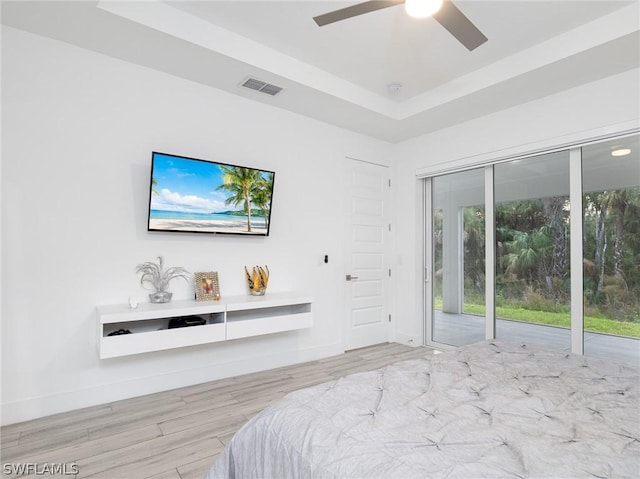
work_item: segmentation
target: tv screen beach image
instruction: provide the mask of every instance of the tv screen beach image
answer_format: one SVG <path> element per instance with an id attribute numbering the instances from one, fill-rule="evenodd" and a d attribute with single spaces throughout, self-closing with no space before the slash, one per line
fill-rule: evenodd
<path id="1" fill-rule="evenodd" d="M 228 233 L 258 235 L 268 235 L 274 177 L 273 172 L 158 153 L 154 152 L 152 158 L 152 171 L 148 229 L 152 231 L 171 231 L 213 233 Z"/>

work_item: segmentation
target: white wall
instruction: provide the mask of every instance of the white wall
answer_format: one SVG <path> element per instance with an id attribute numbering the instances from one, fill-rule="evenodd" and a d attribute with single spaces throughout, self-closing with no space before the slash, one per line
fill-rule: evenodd
<path id="1" fill-rule="evenodd" d="M 2 27 L 2 418 L 4 424 L 156 391 L 335 354 L 342 353 L 343 278 L 341 173 L 345 155 L 386 164 L 391 145 L 194 83 L 14 29 Z M 182 266 L 191 271 L 219 271 L 222 295 L 246 294 L 243 265 L 268 264 L 271 271 L 270 291 L 304 289 L 314 296 L 315 326 L 310 330 L 106 360 L 98 360 L 95 308 L 98 304 L 125 303 L 131 294 L 143 300 L 147 292 L 140 287 L 134 266 L 162 254 L 168 264 Z M 146 227 L 151 150 L 232 163 L 276 171 L 271 230 L 269 238 L 148 233 Z M 172 285 L 175 299 L 193 298 L 193 287 L 177 282 Z M 329 265 L 320 261 L 328 253 Z"/>
<path id="2" fill-rule="evenodd" d="M 422 242 L 422 182 L 416 179 L 416 172 L 436 171 L 458 166 L 470 165 L 521 154 L 558 145 L 570 144 L 597 137 L 640 127 L 640 77 L 638 69 L 615 76 L 448 128 L 397 145 L 394 156 L 401 159 L 394 166 L 397 187 L 395 191 L 396 216 L 397 278 L 395 285 L 396 317 L 396 337 L 399 342 L 421 343 L 422 335 L 422 269 L 423 265 Z"/>

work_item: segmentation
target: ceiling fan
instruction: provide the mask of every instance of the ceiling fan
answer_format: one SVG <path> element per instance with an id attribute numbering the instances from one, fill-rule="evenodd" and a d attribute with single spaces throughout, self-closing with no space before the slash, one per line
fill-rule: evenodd
<path id="1" fill-rule="evenodd" d="M 318 26 L 322 26 L 357 16 L 404 3 L 408 14 L 411 16 L 419 18 L 431 16 L 437 21 L 471 52 L 473 50 L 487 41 L 487 37 L 449 0 L 384 0 L 380 1 L 368 1 L 317 16 L 313 18 Z"/>

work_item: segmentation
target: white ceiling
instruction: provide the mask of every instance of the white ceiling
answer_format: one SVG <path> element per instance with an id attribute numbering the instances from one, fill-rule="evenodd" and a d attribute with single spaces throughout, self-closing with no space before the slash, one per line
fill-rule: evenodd
<path id="1" fill-rule="evenodd" d="M 490 40 L 470 53 L 434 19 L 409 19 L 400 5 L 322 27 L 315 25 L 311 17 L 359 2 L 332 1 L 235 1 L 100 1 L 65 2 L 2 1 L 2 23 L 182 77 L 388 141 L 397 142 L 640 66 L 640 0 L 483 1 L 477 0 L 455 0 L 455 4 Z M 284 87 L 283 92 L 273 97 L 238 86 L 249 76 Z M 397 93 L 388 88 L 390 82 L 404 85 Z"/>

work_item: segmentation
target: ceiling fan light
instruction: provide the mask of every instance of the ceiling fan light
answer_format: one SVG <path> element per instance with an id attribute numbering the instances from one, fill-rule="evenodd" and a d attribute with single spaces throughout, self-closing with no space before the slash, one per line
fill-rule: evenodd
<path id="1" fill-rule="evenodd" d="M 414 18 L 424 18 L 432 15 L 438 11 L 442 7 L 443 0 L 405 0 L 405 8 L 408 15 Z"/>

